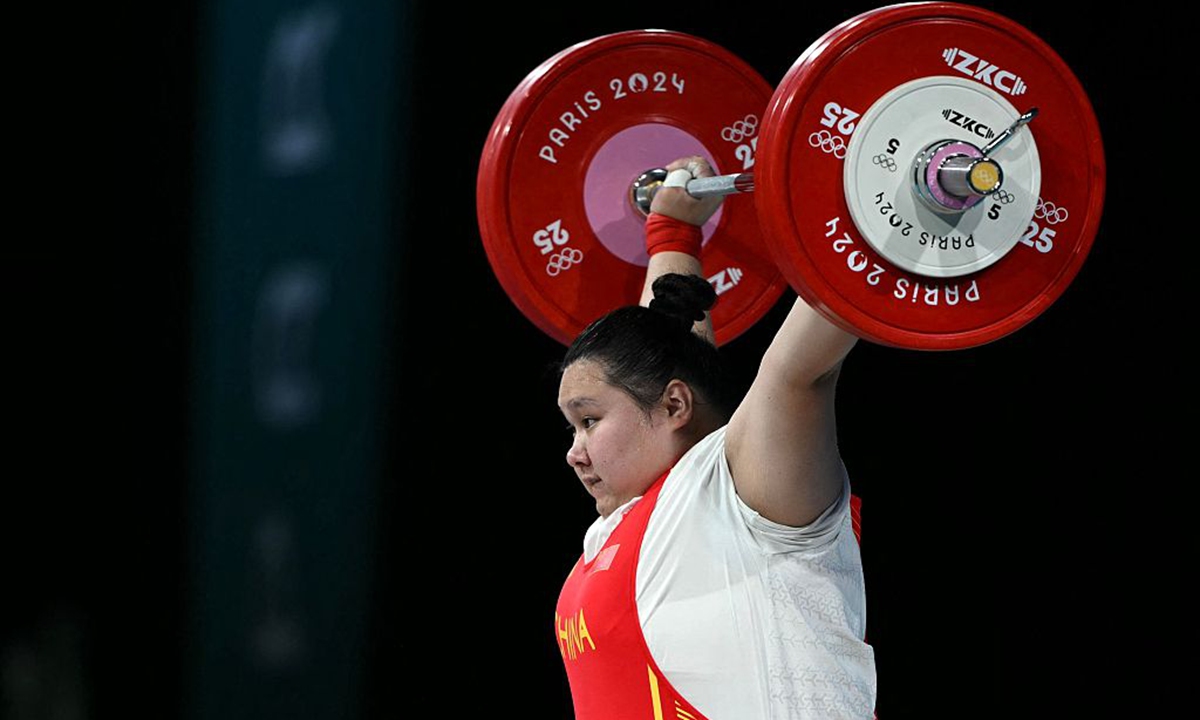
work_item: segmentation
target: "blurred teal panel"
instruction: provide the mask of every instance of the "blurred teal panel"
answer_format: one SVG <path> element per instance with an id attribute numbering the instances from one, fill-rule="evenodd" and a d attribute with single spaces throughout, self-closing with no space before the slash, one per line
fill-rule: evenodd
<path id="1" fill-rule="evenodd" d="M 364 637 L 376 547 L 375 506 L 384 460 L 382 429 L 387 393 L 397 215 L 393 170 L 402 130 L 396 126 L 408 80 L 402 64 L 406 6 L 390 2 L 253 2 L 222 0 L 205 6 L 202 20 L 192 327 L 189 615 L 185 708 L 194 720 L 357 717 L 364 674 Z"/>

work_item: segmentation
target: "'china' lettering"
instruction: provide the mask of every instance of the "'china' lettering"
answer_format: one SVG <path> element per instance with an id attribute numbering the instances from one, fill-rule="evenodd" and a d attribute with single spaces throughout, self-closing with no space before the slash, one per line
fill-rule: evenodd
<path id="1" fill-rule="evenodd" d="M 573 660 L 589 649 L 595 652 L 596 646 L 588 630 L 582 607 L 577 616 L 568 616 L 564 618 L 555 612 L 555 622 L 557 639 L 563 658 Z"/>

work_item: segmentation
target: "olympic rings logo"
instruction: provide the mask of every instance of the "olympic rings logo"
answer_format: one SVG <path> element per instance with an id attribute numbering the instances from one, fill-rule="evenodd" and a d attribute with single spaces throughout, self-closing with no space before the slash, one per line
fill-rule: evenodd
<path id="1" fill-rule="evenodd" d="M 1016 199 L 1015 196 L 1002 189 L 991 195 L 998 202 L 1005 205 L 1012 203 Z"/>
<path id="2" fill-rule="evenodd" d="M 723 128 L 721 132 L 721 137 L 725 140 L 732 143 L 740 143 L 745 139 L 752 137 L 756 134 L 758 119 L 756 115 L 751 114 L 746 116 L 743 120 L 735 122 L 732 126 Z"/>
<path id="3" fill-rule="evenodd" d="M 1046 202 L 1039 198 L 1035 210 L 1035 218 L 1044 219 L 1049 225 L 1055 225 L 1064 222 L 1068 219 L 1069 215 L 1068 211 L 1064 208 L 1057 207 L 1052 203 Z"/>
<path id="4" fill-rule="evenodd" d="M 825 153 L 832 154 L 839 159 L 844 159 L 846 155 L 846 146 L 842 137 L 833 135 L 825 130 L 814 133 L 810 135 L 809 140 L 810 146 L 821 149 Z"/>
<path id="5" fill-rule="evenodd" d="M 895 162 L 891 156 L 887 154 L 880 154 L 872 158 L 873 163 L 891 172 L 895 172 L 897 167 Z"/>
<path id="6" fill-rule="evenodd" d="M 575 265 L 581 262 L 584 256 L 583 252 L 576 248 L 567 247 L 560 253 L 550 256 L 546 269 L 546 273 L 551 277 L 555 277 Z"/>

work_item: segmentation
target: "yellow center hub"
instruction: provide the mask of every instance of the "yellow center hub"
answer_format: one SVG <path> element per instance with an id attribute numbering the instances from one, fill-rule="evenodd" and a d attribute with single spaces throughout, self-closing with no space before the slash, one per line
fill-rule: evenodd
<path id="1" fill-rule="evenodd" d="M 984 193 L 989 193 L 995 190 L 1000 181 L 1000 172 L 998 166 L 993 162 L 989 160 L 984 160 L 975 164 L 970 170 L 969 181 L 971 185 L 977 192 Z"/>

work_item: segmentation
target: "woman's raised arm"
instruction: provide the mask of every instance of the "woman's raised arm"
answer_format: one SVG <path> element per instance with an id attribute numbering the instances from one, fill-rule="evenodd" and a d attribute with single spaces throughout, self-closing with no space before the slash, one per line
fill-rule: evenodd
<path id="1" fill-rule="evenodd" d="M 837 445 L 834 394 L 842 363 L 858 338 L 832 324 L 798 297 L 763 357 L 757 374 L 745 397 L 731 417 L 726 436 L 726 453 L 737 492 L 744 502 L 768 520 L 791 526 L 803 526 L 813 521 L 837 498 L 842 486 L 842 465 Z"/>
<path id="2" fill-rule="evenodd" d="M 726 453 L 739 497 L 766 519 L 787 525 L 802 526 L 816 519 L 837 497 L 842 487 L 842 467 L 836 439 L 834 393 L 841 363 L 858 338 L 839 329 L 798 298 L 765 353 L 756 378 L 730 420 L 726 436 Z M 695 199 L 681 188 L 664 186 L 655 195 L 646 229 L 650 259 L 640 304 L 649 304 L 653 281 L 666 273 L 702 275 L 699 253 L 700 227 L 718 208 L 721 198 Z M 694 178 L 714 175 L 710 163 L 699 157 L 677 159 L 666 167 L 668 171 L 684 170 Z M 714 339 L 711 319 L 707 317 L 693 329 L 713 343 Z M 659 223 L 655 213 L 687 223 Z"/>

